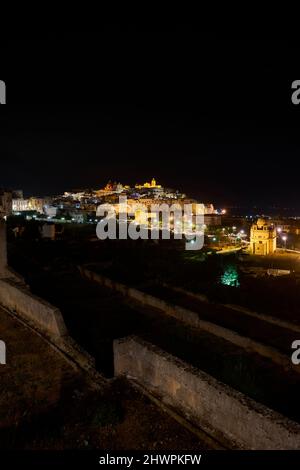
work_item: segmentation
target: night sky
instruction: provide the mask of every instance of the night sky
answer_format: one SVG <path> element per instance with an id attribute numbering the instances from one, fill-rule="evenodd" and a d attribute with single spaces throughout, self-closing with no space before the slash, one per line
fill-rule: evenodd
<path id="1" fill-rule="evenodd" d="M 216 40 L 213 35 L 201 36 L 192 25 L 178 25 L 167 31 L 127 26 L 107 25 L 99 28 L 100 33 L 55 34 L 45 37 L 10 40 L 7 44 L 0 78 L 6 81 L 8 106 L 1 107 L 1 163 L 0 186 L 24 189 L 26 195 L 48 195 L 75 188 L 100 188 L 110 179 L 132 185 L 155 177 L 162 185 L 173 187 L 207 202 L 211 201 L 221 205 L 235 205 L 295 207 L 300 212 L 299 160 L 300 152 L 300 107 L 291 103 L 291 83 L 300 77 L 293 68 L 299 54 L 298 46 L 288 41 L 272 41 Z"/>

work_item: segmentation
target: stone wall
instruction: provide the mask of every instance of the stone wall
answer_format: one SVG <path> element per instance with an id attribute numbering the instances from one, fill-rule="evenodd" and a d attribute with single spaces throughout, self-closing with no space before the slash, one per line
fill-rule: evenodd
<path id="1" fill-rule="evenodd" d="M 7 254 L 6 233 L 6 225 L 4 219 L 0 219 L 0 278 L 4 276 L 6 274 L 7 264 Z"/>
<path id="2" fill-rule="evenodd" d="M 0 279 L 0 304 L 6 308 L 33 322 L 48 334 L 60 337 L 67 335 L 67 330 L 61 313 L 59 309 L 51 305 L 42 299 L 32 294 L 27 288 L 16 283 L 10 279 Z"/>
<path id="3" fill-rule="evenodd" d="M 164 403 L 176 409 L 183 414 L 191 421 L 212 435 L 224 442 L 230 442 L 234 446 L 247 449 L 300 449 L 300 425 L 271 410 L 229 387 L 219 382 L 209 375 L 164 352 L 156 347 L 135 337 L 129 337 L 114 342 L 114 359 L 115 375 L 119 376 L 123 375 L 134 380 L 148 390 L 161 398 Z"/>
<path id="4" fill-rule="evenodd" d="M 69 336 L 61 311 L 44 300 L 32 294 L 25 284 L 24 280 L 19 274 L 14 272 L 7 264 L 6 224 L 4 220 L 0 218 L 0 306 L 4 307 L 8 312 L 46 340 L 56 351 L 60 351 L 68 361 L 75 365 L 80 367 L 87 371 L 93 378 L 94 382 L 103 384 L 106 380 L 95 369 L 95 360 Z"/>
<path id="5" fill-rule="evenodd" d="M 89 280 L 96 282 L 125 296 L 143 305 L 157 309 L 166 314 L 193 327 L 198 328 L 211 334 L 221 338 L 245 350 L 257 353 L 264 357 L 281 366 L 290 369 L 292 368 L 296 373 L 300 373 L 300 368 L 291 364 L 290 357 L 286 356 L 274 348 L 242 335 L 228 328 L 223 327 L 206 320 L 201 319 L 198 313 L 192 311 L 180 306 L 171 303 L 151 295 L 108 278 L 83 267 L 79 267 L 81 274 Z"/>

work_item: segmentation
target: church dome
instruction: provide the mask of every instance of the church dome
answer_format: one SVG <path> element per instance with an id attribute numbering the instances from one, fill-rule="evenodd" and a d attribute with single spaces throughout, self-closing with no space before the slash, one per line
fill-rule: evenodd
<path id="1" fill-rule="evenodd" d="M 257 221 L 256 225 L 262 227 L 260 226 L 264 226 L 268 224 L 267 223 L 265 219 L 261 218 L 260 217 Z"/>

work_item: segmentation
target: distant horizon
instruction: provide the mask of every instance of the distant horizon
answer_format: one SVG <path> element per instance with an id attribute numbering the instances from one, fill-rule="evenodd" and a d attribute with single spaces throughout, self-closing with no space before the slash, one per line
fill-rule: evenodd
<path id="1" fill-rule="evenodd" d="M 281 216 L 292 217 L 300 217 L 300 207 L 298 208 L 293 205 L 289 206 L 285 204 L 263 204 L 258 202 L 250 204 L 245 203 L 237 204 L 233 203 L 227 204 L 221 201 L 210 200 L 194 193 L 189 193 L 183 189 L 179 189 L 185 194 L 187 198 L 195 199 L 205 204 L 213 204 L 217 208 L 224 208 L 228 210 L 228 215 L 246 215 L 258 216 L 263 214 L 266 215 L 274 215 L 279 212 L 286 212 Z M 90 190 L 97 191 L 95 190 L 103 189 L 109 181 L 120 183 L 124 185 L 128 185 L 128 182 L 123 183 L 117 179 L 109 178 L 103 185 L 99 185 L 96 187 L 91 186 L 81 187 L 65 188 L 60 191 L 41 193 L 32 192 L 21 188 L 5 188 L 11 191 L 23 191 L 24 198 L 35 197 L 41 198 L 62 196 L 66 192 Z M 162 186 L 176 190 L 180 190 L 169 185 L 164 186 L 163 183 Z M 146 182 L 141 179 L 139 182 L 143 183 Z M 156 179 L 157 183 L 161 183 L 158 179 Z M 135 185 L 129 185 L 132 189 Z M 151 180 L 151 178 L 146 181 Z"/>
<path id="2" fill-rule="evenodd" d="M 67 40 L 42 41 L 34 45 L 30 41 L 12 43 L 14 62 L 21 65 L 26 56 L 26 69 L 32 72 L 20 83 L 16 74 L 6 77 L 9 100 L 14 106 L 0 108 L 5 110 L 8 126 L 0 126 L 0 135 L 4 150 L 1 165 L 1 178 L 6 187 L 22 188 L 26 194 L 60 194 L 68 188 L 99 187 L 114 176 L 117 181 L 134 183 L 155 177 L 161 184 L 176 188 L 192 197 L 224 206 L 254 206 L 291 208 L 300 212 L 299 160 L 300 148 L 300 107 L 292 104 L 292 85 L 297 76 L 288 69 L 278 69 L 279 56 L 284 64 L 294 63 L 295 44 L 288 41 L 236 41 L 212 40 L 208 43 L 186 31 L 180 38 L 175 35 L 142 34 L 140 43 L 118 30 L 114 38 L 112 54 L 108 54 L 101 35 L 95 35 L 93 42 L 82 39 L 80 50 Z M 44 52 L 48 50 L 55 59 L 53 70 L 60 69 L 60 79 L 49 73 L 49 56 Z M 75 69 L 66 64 L 66 54 L 74 60 Z M 95 59 L 102 52 L 101 66 Z M 171 36 L 174 48 L 169 49 Z M 195 57 L 201 57 L 201 68 L 198 62 Z M 83 64 L 78 71 L 79 59 Z"/>

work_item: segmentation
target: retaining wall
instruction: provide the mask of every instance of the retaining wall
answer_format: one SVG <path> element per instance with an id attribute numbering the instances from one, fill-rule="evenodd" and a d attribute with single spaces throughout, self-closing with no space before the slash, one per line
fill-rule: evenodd
<path id="1" fill-rule="evenodd" d="M 98 283 L 140 303 L 140 304 L 158 309 L 164 313 L 193 327 L 198 328 L 209 333 L 226 340 L 237 346 L 249 351 L 257 353 L 269 359 L 273 362 L 287 369 L 293 369 L 296 373 L 300 373 L 300 367 L 292 364 L 289 357 L 281 353 L 276 349 L 270 346 L 265 345 L 240 334 L 230 329 L 218 325 L 206 320 L 201 319 L 197 313 L 180 306 L 175 305 L 158 298 L 151 295 L 130 287 L 89 270 L 83 267 L 79 267 L 81 274 L 88 279 Z"/>
<path id="2" fill-rule="evenodd" d="M 6 273 L 7 263 L 7 254 L 6 233 L 6 225 L 4 220 L 0 218 L 0 277 L 1 277 Z"/>
<path id="3" fill-rule="evenodd" d="M 232 443 L 240 448 L 251 449 L 300 449 L 300 425 L 271 410 L 229 387 L 203 372 L 166 353 L 158 348 L 136 337 L 129 337 L 124 339 L 114 341 L 114 358 L 115 376 L 124 375 L 134 380 L 151 392 L 157 395 L 168 405 L 175 408 L 181 412 L 189 419 L 215 437 Z"/>
<path id="4" fill-rule="evenodd" d="M 50 335 L 58 336 L 62 337 L 67 335 L 67 330 L 60 310 L 45 301 L 34 295 L 26 288 L 9 279 L 0 279 L 0 304 L 35 323 Z"/>

